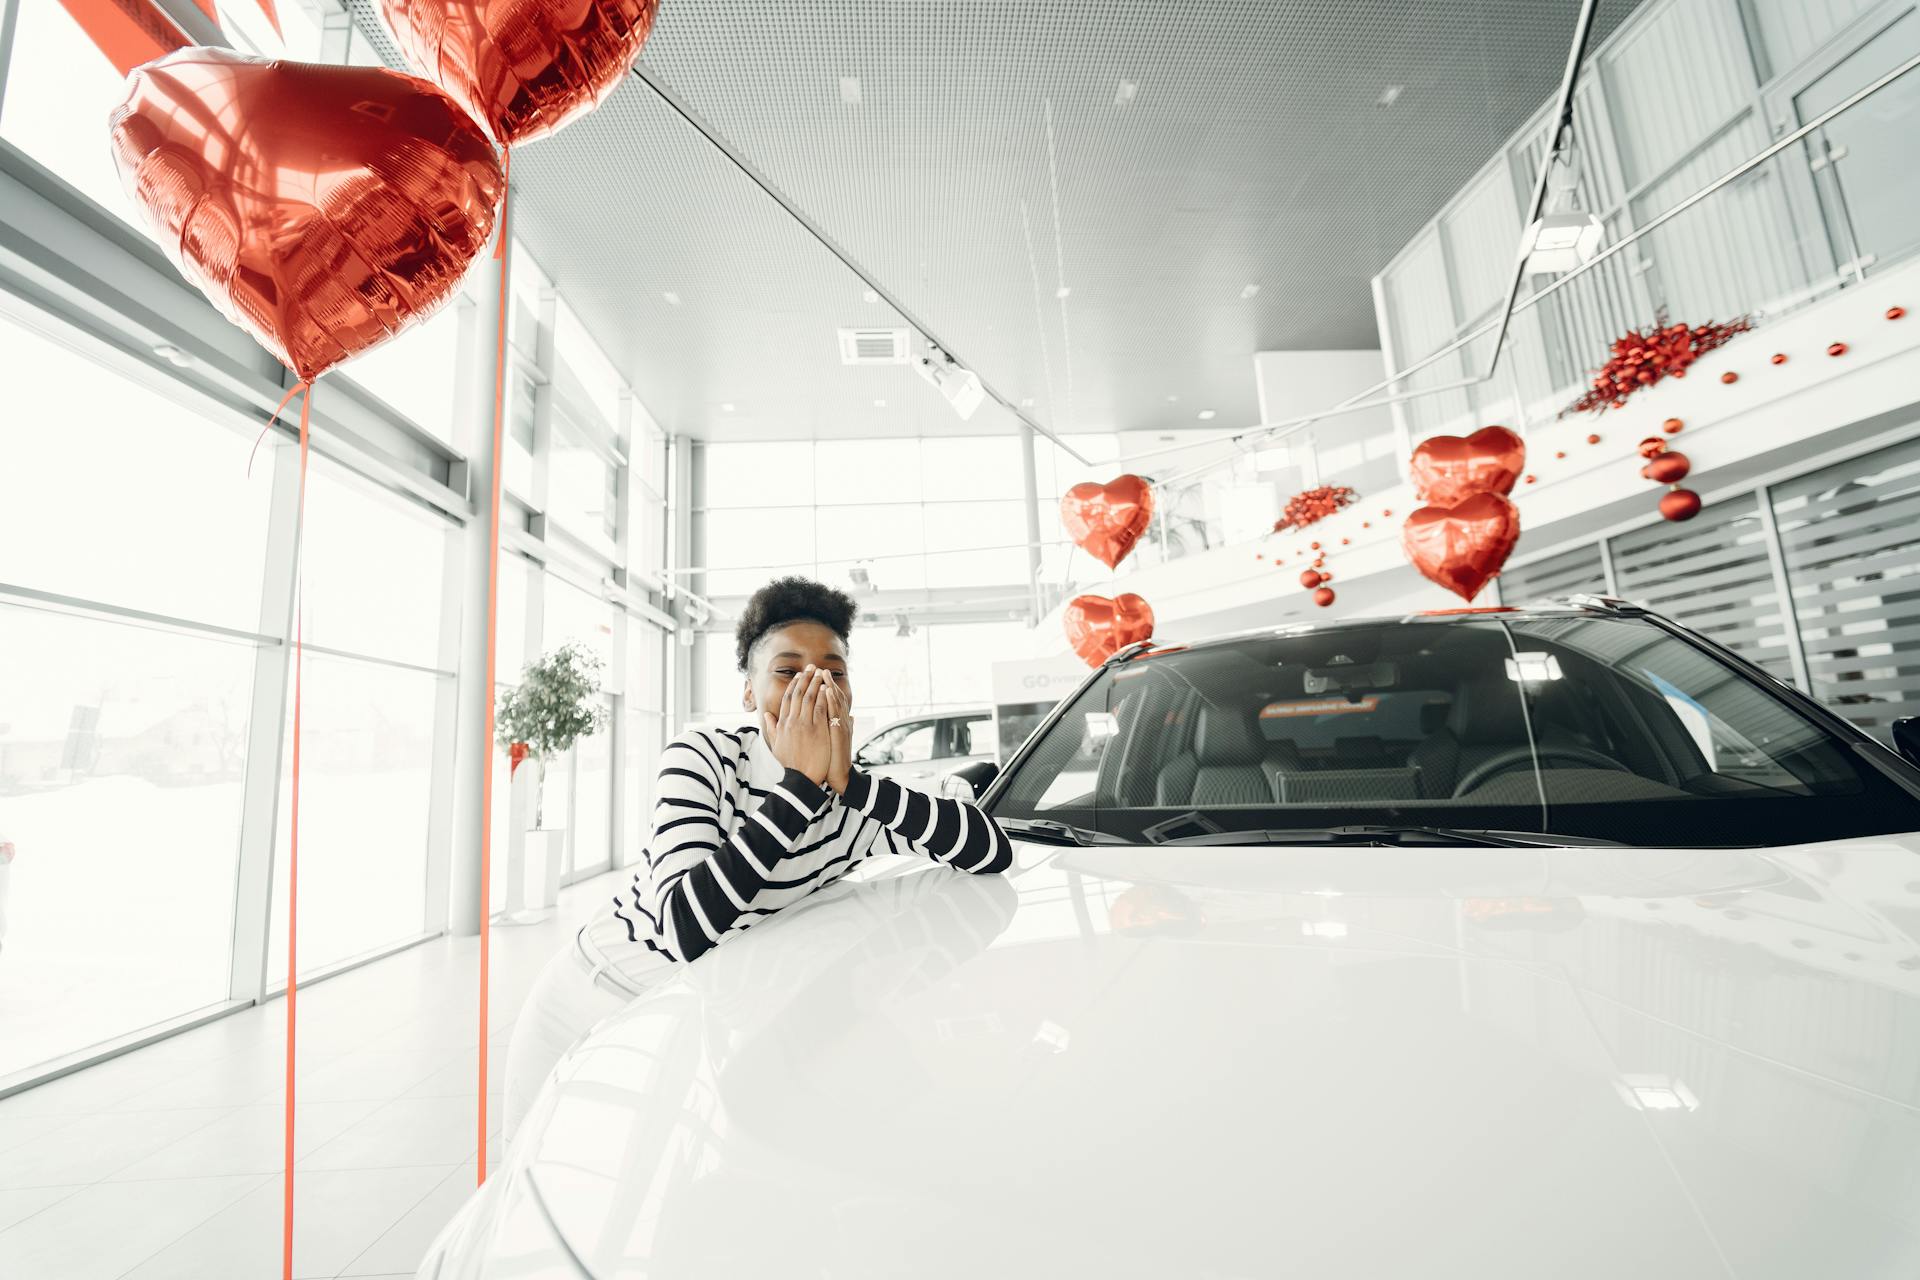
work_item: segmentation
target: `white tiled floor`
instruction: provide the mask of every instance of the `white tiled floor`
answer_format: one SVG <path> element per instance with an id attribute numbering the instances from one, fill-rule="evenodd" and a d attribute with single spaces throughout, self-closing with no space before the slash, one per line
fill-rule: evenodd
<path id="1" fill-rule="evenodd" d="M 0 1277 L 23 1280 L 272 1280 L 281 1275 L 284 1005 L 276 1000 L 0 1101 Z M 411 1276 L 427 1244 L 475 1188 L 477 938 L 442 938 L 301 991 L 296 1136 L 295 1276 Z M 489 1165 L 497 1162 L 506 1044 L 524 994 L 573 924 L 624 872 L 566 890 L 559 910 L 543 924 L 494 930 L 489 1065 Z"/>

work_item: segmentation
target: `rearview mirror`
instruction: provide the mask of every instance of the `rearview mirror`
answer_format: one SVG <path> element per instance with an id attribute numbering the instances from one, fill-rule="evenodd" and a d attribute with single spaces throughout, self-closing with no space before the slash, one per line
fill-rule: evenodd
<path id="1" fill-rule="evenodd" d="M 1920 717 L 1906 717 L 1892 721 L 1891 734 L 1895 748 L 1902 757 L 1916 766 L 1920 766 Z"/>
<path id="2" fill-rule="evenodd" d="M 1399 683 L 1398 663 L 1383 661 L 1379 662 L 1306 669 L 1303 680 L 1304 692 L 1309 695 L 1317 695 L 1354 690 L 1374 691 L 1392 688 Z"/>

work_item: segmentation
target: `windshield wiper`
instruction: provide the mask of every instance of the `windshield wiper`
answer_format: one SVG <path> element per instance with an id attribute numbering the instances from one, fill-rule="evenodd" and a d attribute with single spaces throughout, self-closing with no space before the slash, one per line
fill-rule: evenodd
<path id="1" fill-rule="evenodd" d="M 1010 835 L 1037 841 L 1082 846 L 1101 844 L 1125 844 L 1133 842 L 1112 834 L 1045 819 L 996 818 L 997 823 Z"/>
<path id="2" fill-rule="evenodd" d="M 1415 825 L 1354 825 L 1316 828 L 1280 828 L 1209 832 L 1188 836 L 1173 836 L 1158 842 L 1165 845 L 1217 845 L 1250 843 L 1379 846 L 1438 846 L 1461 845 L 1481 847 L 1619 847 L 1619 842 L 1591 837 L 1539 832 L 1528 832 Z"/>

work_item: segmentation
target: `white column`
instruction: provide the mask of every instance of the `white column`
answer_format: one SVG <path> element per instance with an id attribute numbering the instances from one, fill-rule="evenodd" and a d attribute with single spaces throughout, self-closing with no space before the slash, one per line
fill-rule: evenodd
<path id="1" fill-rule="evenodd" d="M 1041 586 L 1042 559 L 1040 510 L 1037 484 L 1036 433 L 1031 425 L 1022 420 L 1020 427 L 1022 471 L 1028 550 L 1028 568 L 1031 620 L 1036 623 L 1045 611 Z"/>
<path id="2" fill-rule="evenodd" d="M 268 940 L 271 935 L 272 885 L 291 678 L 299 456 L 299 448 L 278 436 L 269 442 L 272 488 L 258 631 L 283 638 L 281 645 L 256 649 L 249 722 L 251 727 L 242 791 L 243 815 L 230 969 L 230 998 L 259 1000 L 265 996 Z"/>
<path id="3" fill-rule="evenodd" d="M 493 692 L 493 673 L 488 669 L 487 620 L 496 606 L 490 595 L 490 501 L 494 480 L 492 450 L 495 381 L 499 374 L 498 326 L 505 322 L 501 303 L 511 258 L 488 255 L 476 270 L 478 357 L 473 363 L 472 430 L 464 485 L 472 511 L 461 553 L 461 625 L 457 676 L 453 842 L 448 900 L 450 932 L 463 936 L 478 934 L 481 910 L 480 858 L 487 759 L 494 746 L 482 737 Z M 512 386 L 502 383 L 507 402 L 511 404 Z M 502 871 L 500 852 L 495 850 L 496 874 Z M 503 755 L 496 767 L 506 768 Z"/>

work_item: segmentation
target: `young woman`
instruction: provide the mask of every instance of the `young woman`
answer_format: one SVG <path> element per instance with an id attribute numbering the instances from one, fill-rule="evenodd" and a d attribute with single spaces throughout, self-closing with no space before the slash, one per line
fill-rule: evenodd
<path id="1" fill-rule="evenodd" d="M 804 579 L 783 577 L 753 594 L 736 627 L 736 660 L 744 678 L 742 704 L 758 721 L 738 730 L 691 729 L 662 752 L 650 840 L 631 884 L 590 920 L 542 972 L 515 1026 L 509 1055 L 505 1123 L 509 1137 L 559 1056 L 595 1023 L 674 970 L 841 877 L 877 852 L 916 854 L 970 873 L 998 873 L 1012 865 L 1009 841 L 991 818 L 971 802 L 934 797 L 864 773 L 853 765 L 849 634 L 858 607 L 847 594 Z"/>

